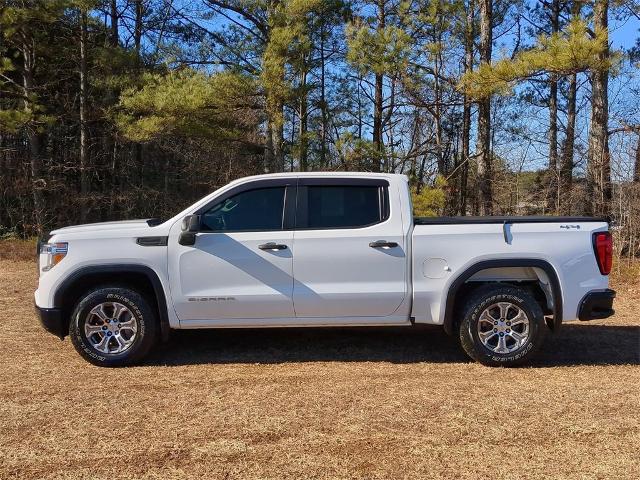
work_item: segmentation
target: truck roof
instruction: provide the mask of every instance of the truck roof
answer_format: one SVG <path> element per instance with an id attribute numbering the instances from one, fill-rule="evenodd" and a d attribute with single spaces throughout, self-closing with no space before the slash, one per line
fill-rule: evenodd
<path id="1" fill-rule="evenodd" d="M 339 171 L 333 171 L 329 172 L 326 171 L 322 172 L 289 172 L 273 173 L 258 175 L 243 177 L 234 181 L 253 179 L 285 178 L 306 177 L 351 177 L 396 178 L 400 178 L 407 179 L 407 176 L 403 174 L 385 173 L 363 172 Z"/>

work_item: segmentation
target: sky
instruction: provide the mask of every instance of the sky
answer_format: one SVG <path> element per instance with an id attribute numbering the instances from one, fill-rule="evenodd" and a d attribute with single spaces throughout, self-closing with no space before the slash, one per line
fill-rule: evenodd
<path id="1" fill-rule="evenodd" d="M 613 17 L 610 21 L 610 38 L 612 43 L 612 47 L 616 49 L 627 49 L 634 45 L 637 39 L 640 35 L 639 31 L 640 27 L 640 20 L 637 18 L 632 16 L 625 20 L 618 20 Z"/>

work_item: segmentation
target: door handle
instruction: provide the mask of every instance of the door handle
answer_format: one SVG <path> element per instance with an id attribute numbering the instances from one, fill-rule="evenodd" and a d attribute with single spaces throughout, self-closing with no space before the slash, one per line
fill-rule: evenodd
<path id="1" fill-rule="evenodd" d="M 269 243 L 262 244 L 258 246 L 259 249 L 264 250 L 283 250 L 288 248 L 287 245 L 283 244 L 278 244 L 274 242 L 267 242 Z"/>
<path id="2" fill-rule="evenodd" d="M 382 240 L 378 240 L 378 241 L 371 242 L 370 241 L 369 246 L 373 248 L 393 248 L 398 247 L 398 243 L 396 242 L 390 242 Z"/>

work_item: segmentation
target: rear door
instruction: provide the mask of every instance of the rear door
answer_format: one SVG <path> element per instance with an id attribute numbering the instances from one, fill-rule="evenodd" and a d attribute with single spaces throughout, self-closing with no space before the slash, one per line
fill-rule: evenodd
<path id="1" fill-rule="evenodd" d="M 383 179 L 333 178 L 302 178 L 298 181 L 294 259 L 293 264 L 295 280 L 293 294 L 295 314 L 297 318 L 383 317 L 392 315 L 402 303 L 407 291 L 407 271 L 406 250 L 398 199 L 392 197 L 388 181 Z"/>

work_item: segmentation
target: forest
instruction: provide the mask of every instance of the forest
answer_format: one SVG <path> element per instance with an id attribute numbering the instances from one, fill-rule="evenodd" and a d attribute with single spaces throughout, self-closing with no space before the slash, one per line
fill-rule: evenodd
<path id="1" fill-rule="evenodd" d="M 636 0 L 497 0 L 0 0 L 0 236 L 29 237 L 66 224 L 145 217 L 168 218 L 200 197 L 240 176 L 283 171 L 366 171 L 403 173 L 410 177 L 417 215 L 594 215 L 611 217 L 616 229 L 618 254 L 640 255 L 640 3 Z"/>

